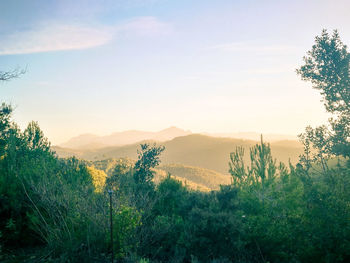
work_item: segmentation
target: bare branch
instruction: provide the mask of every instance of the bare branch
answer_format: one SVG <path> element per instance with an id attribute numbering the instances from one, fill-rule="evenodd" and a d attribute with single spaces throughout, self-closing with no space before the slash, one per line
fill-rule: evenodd
<path id="1" fill-rule="evenodd" d="M 26 70 L 27 69 L 20 69 L 18 68 L 11 71 L 0 71 L 0 81 L 8 81 L 15 78 L 18 78 L 20 75 L 25 74 Z"/>

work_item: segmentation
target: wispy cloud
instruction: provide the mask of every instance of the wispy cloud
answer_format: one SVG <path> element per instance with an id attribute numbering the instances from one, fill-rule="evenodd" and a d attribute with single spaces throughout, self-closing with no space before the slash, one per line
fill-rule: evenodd
<path id="1" fill-rule="evenodd" d="M 110 42 L 117 34 L 131 34 L 141 36 L 150 36 L 159 34 L 163 34 L 168 31 L 168 24 L 159 21 L 156 17 L 138 17 L 113 26 L 89 26 L 59 23 L 51 23 L 43 26 L 39 26 L 30 30 L 14 32 L 6 35 L 2 35 L 0 39 L 0 55 L 24 54 L 54 51 L 84 49 L 96 47 L 104 45 Z"/>
<path id="2" fill-rule="evenodd" d="M 104 44 L 111 40 L 112 36 L 111 31 L 104 28 L 98 28 L 70 25 L 53 25 L 41 27 L 29 30 L 28 31 L 16 32 L 6 36 L 2 36 L 0 40 L 0 55 L 20 54 L 31 53 L 54 51 L 64 50 L 83 49 L 99 46 Z"/>
<path id="3" fill-rule="evenodd" d="M 155 17 L 149 16 L 145 16 L 147 17 L 138 17 L 131 19 L 124 23 L 116 27 L 117 32 L 125 32 L 135 34 L 142 36 L 149 36 L 163 34 L 167 34 L 171 32 L 171 28 L 169 24 L 160 21 Z"/>
<path id="4" fill-rule="evenodd" d="M 234 42 L 232 43 L 228 43 L 220 44 L 208 47 L 206 50 L 213 50 L 231 52 L 289 52 L 297 50 L 297 47 L 288 45 L 274 45 L 258 44 L 254 44 L 239 42 Z"/>

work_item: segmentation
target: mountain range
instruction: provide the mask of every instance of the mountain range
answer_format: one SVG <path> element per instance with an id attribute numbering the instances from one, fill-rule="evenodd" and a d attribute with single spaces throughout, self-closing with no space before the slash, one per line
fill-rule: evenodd
<path id="1" fill-rule="evenodd" d="M 228 174 L 228 164 L 231 152 L 235 151 L 236 147 L 240 146 L 245 149 L 245 161 L 249 164 L 250 159 L 249 154 L 249 148 L 256 144 L 258 141 L 238 139 L 215 137 L 198 134 L 191 134 L 183 136 L 179 136 L 159 143 L 165 146 L 165 150 L 161 156 L 162 164 L 179 164 L 213 170 L 223 174 Z M 146 140 L 126 145 L 116 146 L 111 146 L 100 148 L 90 149 L 86 148 L 74 149 L 55 146 L 52 149 L 61 157 L 66 157 L 75 156 L 82 159 L 93 161 L 111 158 L 119 158 L 126 157 L 137 160 L 137 151 L 141 142 L 157 143 L 153 140 Z M 299 160 L 299 156 L 303 151 L 303 147 L 298 141 L 286 140 L 270 142 L 273 156 L 278 160 L 288 164 L 288 162 L 295 163 Z"/>
<path id="2" fill-rule="evenodd" d="M 92 134 L 83 134 L 72 138 L 66 142 L 59 145 L 61 147 L 75 149 L 94 149 L 112 146 L 122 146 L 132 144 L 146 140 L 150 140 L 160 142 L 171 140 L 177 137 L 193 134 L 191 131 L 178 128 L 173 126 L 163 130 L 155 132 L 135 130 L 130 130 L 121 132 L 117 132 L 104 136 L 100 136 Z M 231 138 L 257 141 L 260 140 L 260 134 L 255 132 L 239 132 L 237 133 L 201 133 L 201 134 L 213 137 Z M 291 135 L 273 134 L 264 134 L 264 140 L 271 142 L 283 140 L 297 140 L 296 136 Z"/>
<path id="3" fill-rule="evenodd" d="M 111 146 L 120 146 L 132 144 L 142 141 L 147 140 L 152 140 L 160 142 L 170 140 L 176 137 L 183 136 L 191 134 L 191 132 L 187 131 L 174 127 L 169 127 L 169 128 L 156 132 L 143 131 L 135 130 L 131 130 L 120 132 L 116 132 L 109 135 L 104 136 L 100 136 L 92 134 L 85 134 L 74 137 L 59 146 L 66 148 L 81 149 L 93 149 L 106 147 Z"/>

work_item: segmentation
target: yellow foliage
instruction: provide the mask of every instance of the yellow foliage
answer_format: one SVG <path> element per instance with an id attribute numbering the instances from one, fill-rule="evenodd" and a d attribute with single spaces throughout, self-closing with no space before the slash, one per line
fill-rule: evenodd
<path id="1" fill-rule="evenodd" d="M 104 171 L 96 169 L 94 166 L 89 166 L 87 168 L 92 178 L 96 193 L 97 192 L 102 192 L 105 184 L 107 175 L 106 174 Z"/>

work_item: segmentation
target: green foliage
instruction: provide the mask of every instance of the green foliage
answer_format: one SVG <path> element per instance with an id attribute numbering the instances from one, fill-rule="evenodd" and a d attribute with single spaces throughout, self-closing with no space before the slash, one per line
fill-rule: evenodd
<path id="1" fill-rule="evenodd" d="M 177 214 L 181 211 L 179 211 L 183 197 L 186 193 L 186 189 L 182 185 L 182 183 L 178 181 L 171 178 L 170 174 L 157 186 L 157 195 L 156 202 L 153 209 L 157 214 L 170 216 L 174 214 Z"/>
<path id="2" fill-rule="evenodd" d="M 307 56 L 304 57 L 305 64 L 298 69 L 297 72 L 302 78 L 304 80 L 312 82 L 314 88 L 318 89 L 324 97 L 324 101 L 327 111 L 332 112 L 340 112 L 349 111 L 350 103 L 350 95 L 349 91 L 350 81 L 349 75 L 350 63 L 350 55 L 347 50 L 347 46 L 343 44 L 336 29 L 331 37 L 326 30 L 323 30 L 321 36 L 316 36 L 315 43 L 310 51 L 307 52 Z"/>
<path id="3" fill-rule="evenodd" d="M 1 242 L 6 247 L 36 245 L 46 245 L 50 255 L 64 259 L 72 259 L 86 254 L 93 255 L 105 247 L 105 238 L 104 201 L 102 196 L 95 194 L 91 176 L 83 162 L 74 158 L 66 159 L 58 159 L 50 148 L 50 144 L 44 136 L 37 123 L 31 122 L 22 133 L 10 119 L 10 108 L 4 106 L 1 117 L 1 130 L 2 152 L 0 160 L 0 230 L 3 235 Z"/>
<path id="4" fill-rule="evenodd" d="M 194 256 L 202 262 L 209 262 L 210 260 L 219 259 L 230 261 L 235 261 L 247 259 L 244 249 L 244 242 L 242 238 L 244 235 L 238 211 L 237 203 L 237 190 L 232 187 L 224 187 L 219 192 L 211 194 L 207 196 L 197 196 L 198 199 L 188 214 L 187 235 L 186 242 L 188 242 L 188 251 Z"/>
<path id="5" fill-rule="evenodd" d="M 154 182 L 153 184 L 154 173 L 155 173 L 153 169 L 160 163 L 160 154 L 165 150 L 164 146 L 160 146 L 145 144 L 141 144 L 141 150 L 138 151 L 138 159 L 135 164 L 133 174 L 134 182 L 133 186 L 134 202 L 139 209 L 148 209 L 148 206 L 152 204 L 152 200 L 154 195 Z"/>
<path id="6" fill-rule="evenodd" d="M 12 109 L 10 106 L 3 103 L 0 107 L 0 158 L 2 158 L 5 152 L 6 142 L 7 139 L 9 135 L 10 123 L 10 117 L 12 110 Z"/>
<path id="7" fill-rule="evenodd" d="M 306 173 L 302 170 L 299 171 L 304 188 L 303 198 L 305 201 L 305 222 L 304 220 L 305 237 L 307 245 L 303 249 L 303 260 L 310 262 L 347 262 L 350 258 L 350 243 L 348 238 L 350 234 L 350 226 L 349 222 L 350 214 L 350 195 L 348 190 L 350 185 L 350 165 L 345 166 L 340 166 L 332 168 L 327 172 L 316 172 Z"/>
<path id="8" fill-rule="evenodd" d="M 128 158 L 122 158 L 114 159 L 116 158 L 112 158 L 108 159 L 100 160 L 92 162 L 96 169 L 101 170 L 103 170 L 107 175 L 111 176 L 113 173 L 120 172 L 124 173 L 129 170 L 133 167 L 135 162 L 132 160 Z M 114 171 L 117 169 L 116 167 L 118 166 L 118 171 Z"/>
<path id="9" fill-rule="evenodd" d="M 28 125 L 23 134 L 26 144 L 29 150 L 34 151 L 36 150 L 44 152 L 49 152 L 50 150 L 50 144 L 47 139 L 48 138 L 45 138 L 43 133 L 40 128 L 38 123 L 33 121 L 28 124 Z"/>
<path id="10" fill-rule="evenodd" d="M 196 260 L 203 262 L 346 262 L 349 258 L 350 245 L 348 241 L 350 230 L 348 219 L 350 215 L 350 196 L 347 190 L 350 183 L 350 166 L 339 163 L 318 171 L 315 166 L 321 157 L 317 152 L 309 151 L 309 170 L 302 164 L 295 167 L 276 163 L 272 156 L 270 146 L 262 141 L 250 149 L 250 163 L 246 165 L 242 148 L 231 154 L 230 170 L 233 177 L 233 185 L 221 186 L 219 190 L 205 193 L 190 190 L 168 174 L 155 188 L 149 180 L 136 180 L 135 173 L 141 178 L 150 178 L 154 165 L 158 164 L 159 151 L 149 151 L 153 154 L 143 154 L 151 149 L 144 146 L 144 153 L 140 154 L 138 167 L 126 160 L 113 161 L 114 168 L 110 167 L 104 188 L 115 188 L 114 209 L 114 248 L 119 259 L 129 259 L 134 262 L 139 259 L 162 262 L 187 262 Z M 63 261 L 95 261 L 97 255 L 107 251 L 109 246 L 107 199 L 104 191 L 96 191 L 96 169 L 91 171 L 85 163 L 75 158 L 59 159 L 52 153 L 38 126 L 33 122 L 24 134 L 9 124 L 4 151 L 1 161 L 1 185 L 1 223 L 2 243 L 8 245 L 17 242 L 41 240 L 53 257 Z M 316 138 L 320 146 L 324 145 L 321 136 L 323 132 L 311 132 L 308 136 Z"/>
<path id="11" fill-rule="evenodd" d="M 324 150 L 322 147 L 327 145 L 327 150 L 331 153 L 337 155 L 341 155 L 345 157 L 350 157 L 350 66 L 350 54 L 347 49 L 347 46 L 343 44 L 336 29 L 331 37 L 326 30 L 323 30 L 321 36 L 315 37 L 315 43 L 311 49 L 304 58 L 305 64 L 298 69 L 297 72 L 303 80 L 312 82 L 314 88 L 320 90 L 326 110 L 335 116 L 329 120 L 329 125 L 319 127 L 314 133 L 322 133 L 314 138 L 309 138 L 314 147 L 320 152 Z M 314 141 L 322 138 L 324 145 L 319 146 L 319 141 Z"/>
<path id="12" fill-rule="evenodd" d="M 164 151 L 165 147 L 163 146 L 156 146 L 155 144 L 152 146 L 148 144 L 140 144 L 141 148 L 140 152 L 138 149 L 138 159 L 136 163 L 135 164 L 135 171 L 134 176 L 136 183 L 141 184 L 151 184 L 154 176 L 154 172 L 151 169 L 157 166 L 160 162 L 160 157 L 159 159 L 160 154 Z"/>
<path id="13" fill-rule="evenodd" d="M 131 189 L 134 183 L 130 175 L 132 175 L 133 171 L 134 164 L 131 160 L 123 158 L 120 159 L 112 161 L 113 165 L 113 167 L 108 167 L 107 169 L 109 170 L 109 174 L 106 180 L 106 184 L 105 188 L 114 190 L 114 192 L 118 193 L 119 197 L 121 197 L 119 193 L 124 194 L 126 194 L 131 191 Z"/>
<path id="14" fill-rule="evenodd" d="M 141 213 L 132 207 L 122 205 L 115 213 L 113 217 L 113 224 L 115 227 L 113 235 L 114 245 L 113 243 L 115 249 L 117 258 L 124 258 L 130 254 L 133 250 L 135 246 L 134 241 L 135 243 L 136 230 L 141 224 Z"/>
<path id="15" fill-rule="evenodd" d="M 244 161 L 244 149 L 241 147 L 237 147 L 235 152 L 230 153 L 229 171 L 232 177 L 233 184 L 237 186 L 243 185 L 247 185 L 256 184 L 260 182 L 263 184 L 267 181 L 272 181 L 276 177 L 278 173 L 282 172 L 284 168 L 280 164 L 280 171 L 278 171 L 278 167 L 276 165 L 276 160 L 272 158 L 270 145 L 263 142 L 262 136 L 261 139 L 261 143 L 254 146 L 250 148 L 250 166 L 247 166 Z"/>
<path id="16" fill-rule="evenodd" d="M 251 166 L 247 166 L 241 161 L 243 152 L 239 148 L 231 156 L 231 173 L 234 178 L 233 183 L 240 188 L 238 196 L 239 206 L 244 221 L 243 228 L 246 234 L 244 240 L 247 248 L 252 249 L 251 255 L 263 261 L 282 262 L 345 262 L 349 255 L 346 251 L 350 247 L 346 237 L 349 232 L 349 212 L 350 196 L 345 190 L 349 183 L 350 176 L 349 169 L 340 165 L 319 171 L 312 166 L 319 157 L 316 153 L 315 158 L 309 158 L 309 168 L 305 168 L 299 164 L 297 169 L 290 165 L 289 169 L 282 164 L 277 167 L 273 163 L 268 146 L 262 143 L 251 149 L 252 162 Z M 313 134 L 322 146 L 322 139 L 318 137 L 320 133 Z M 268 167 L 273 164 L 273 169 Z"/>
<path id="17" fill-rule="evenodd" d="M 34 185 L 39 181 L 42 174 L 49 171 L 55 158 L 49 149 L 48 143 L 44 138 L 38 126 L 33 123 L 30 123 L 24 133 L 21 133 L 14 123 L 10 123 L 8 115 L 4 115 L 1 123 L 8 123 L 2 127 L 2 140 L 4 141 L 3 154 L 0 163 L 0 185 L 1 201 L 0 216 L 1 218 L 0 229 L 3 229 L 4 237 L 4 242 L 9 244 L 16 243 L 19 239 L 23 244 L 37 242 L 31 230 L 31 226 L 28 214 L 31 209 L 32 200 L 28 198 L 30 185 Z"/>

